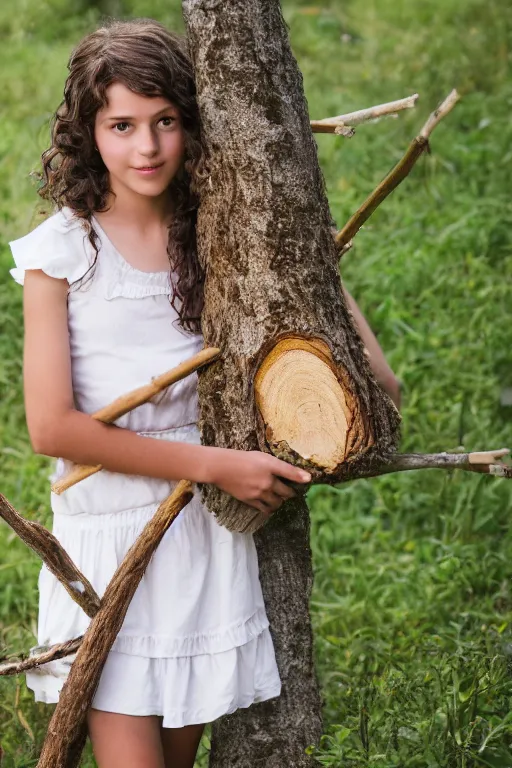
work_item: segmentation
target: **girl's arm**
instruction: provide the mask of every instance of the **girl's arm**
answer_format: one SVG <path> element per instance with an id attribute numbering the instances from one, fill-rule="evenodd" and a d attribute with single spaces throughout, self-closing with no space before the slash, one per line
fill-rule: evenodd
<path id="1" fill-rule="evenodd" d="M 50 277 L 40 270 L 28 270 L 25 277 L 24 301 L 25 334 L 24 357 L 24 389 L 27 424 L 32 446 L 36 453 L 65 458 L 79 464 L 100 465 L 110 471 L 165 479 L 170 481 L 186 479 L 196 482 L 215 484 L 240 500 L 266 513 L 277 508 L 284 499 L 295 495 L 292 489 L 277 478 L 282 477 L 298 482 L 308 482 L 311 477 L 308 473 L 265 453 L 239 451 L 181 443 L 166 442 L 138 435 L 134 432 L 101 422 L 75 409 L 73 399 L 70 352 L 67 318 L 67 281 Z"/>
<path id="2" fill-rule="evenodd" d="M 386 360 L 383 352 L 375 336 L 354 299 L 347 290 L 343 286 L 343 291 L 349 308 L 353 315 L 357 329 L 369 354 L 369 361 L 376 380 L 393 401 L 398 409 L 400 408 L 401 399 L 400 386 L 399 382 Z"/>

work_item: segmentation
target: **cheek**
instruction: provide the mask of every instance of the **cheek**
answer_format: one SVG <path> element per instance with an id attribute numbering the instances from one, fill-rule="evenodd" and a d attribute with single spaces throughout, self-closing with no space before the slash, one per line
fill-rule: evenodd
<path id="1" fill-rule="evenodd" d="M 97 137 L 97 146 L 105 165 L 109 170 L 124 161 L 127 153 L 127 148 L 126 143 L 124 143 L 112 135 L 107 133 L 108 134 L 102 134 Z"/>
<path id="2" fill-rule="evenodd" d="M 174 157 L 177 161 L 181 161 L 185 151 L 185 137 L 183 133 L 173 132 L 165 135 L 165 154 L 169 157 Z"/>

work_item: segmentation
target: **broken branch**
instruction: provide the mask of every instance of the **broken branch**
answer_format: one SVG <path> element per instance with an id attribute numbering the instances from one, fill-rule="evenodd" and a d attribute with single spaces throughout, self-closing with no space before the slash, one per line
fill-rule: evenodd
<path id="1" fill-rule="evenodd" d="M 442 118 L 451 111 L 460 98 L 456 90 L 453 90 L 434 113 L 433 112 L 416 138 L 412 141 L 403 157 L 366 200 L 337 235 L 335 239 L 338 249 L 342 249 L 355 235 L 374 211 L 410 172 L 418 159 L 429 146 L 429 137 L 433 130 Z"/>
<path id="2" fill-rule="evenodd" d="M 118 398 L 108 405 L 92 414 L 92 418 L 106 423 L 110 423 L 148 401 L 161 391 L 191 374 L 203 366 L 216 360 L 220 354 L 220 349 L 212 347 L 201 350 L 198 354 L 167 372 L 153 379 L 150 384 L 138 388 Z M 103 466 L 76 465 L 73 469 L 53 484 L 51 490 L 58 495 L 77 483 L 101 470 Z"/>
<path id="3" fill-rule="evenodd" d="M 42 559 L 48 569 L 53 573 L 73 599 L 84 611 L 90 617 L 94 616 L 100 605 L 100 599 L 91 584 L 79 570 L 55 537 L 39 523 L 25 520 L 2 494 L 0 494 L 0 515 L 23 541 Z"/>
<path id="4" fill-rule="evenodd" d="M 418 94 L 414 94 L 405 98 L 344 114 L 315 121 L 310 121 L 313 132 L 324 133 L 342 133 L 341 128 L 351 128 L 362 123 L 388 116 L 396 116 L 397 112 L 415 107 L 418 98 Z"/>

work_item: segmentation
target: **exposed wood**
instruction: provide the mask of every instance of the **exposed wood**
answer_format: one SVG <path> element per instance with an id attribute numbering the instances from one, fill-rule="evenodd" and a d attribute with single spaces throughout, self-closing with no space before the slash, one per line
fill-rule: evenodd
<path id="1" fill-rule="evenodd" d="M 459 99 L 457 91 L 453 90 L 434 113 L 430 116 L 417 137 L 412 141 L 403 157 L 372 193 L 335 237 L 336 246 L 341 250 L 355 235 L 375 210 L 404 179 L 410 172 L 418 159 L 429 147 L 429 138 L 433 130 L 442 118 L 451 111 Z"/>
<path id="2" fill-rule="evenodd" d="M 187 481 L 181 481 L 170 496 L 161 503 L 152 519 L 148 522 L 137 540 L 130 549 L 105 591 L 100 609 L 92 620 L 79 649 L 51 720 L 37 766 L 41 768 L 77 768 L 85 741 L 86 714 L 91 705 L 101 672 L 113 643 L 121 627 L 131 600 L 152 556 L 166 531 L 192 497 L 192 484 Z"/>
<path id="3" fill-rule="evenodd" d="M 94 419 L 107 423 L 111 423 L 135 408 L 147 402 L 157 394 L 171 385 L 185 378 L 205 365 L 219 358 L 220 352 L 219 348 L 207 348 L 202 350 L 196 355 L 167 372 L 156 377 L 148 384 L 134 390 L 118 398 L 108 405 L 91 415 Z M 52 491 L 58 495 L 77 483 L 101 470 L 101 465 L 92 466 L 82 465 L 77 465 L 52 485 Z"/>
<path id="4" fill-rule="evenodd" d="M 280 342 L 266 358 L 255 377 L 255 393 L 256 403 L 266 425 L 266 441 L 276 455 L 280 443 L 285 441 L 291 450 L 323 472 L 333 470 L 345 457 L 349 425 L 352 421 L 352 412 L 348 406 L 333 363 L 328 346 L 300 339 L 289 338 Z"/>
<path id="5" fill-rule="evenodd" d="M 4 496 L 0 493 L 0 515 L 26 544 L 42 559 L 46 566 L 58 579 L 73 599 L 84 611 L 89 616 L 94 616 L 100 605 L 100 599 L 89 581 L 79 570 L 55 537 L 43 526 L 36 522 L 28 521 L 21 516 Z"/>

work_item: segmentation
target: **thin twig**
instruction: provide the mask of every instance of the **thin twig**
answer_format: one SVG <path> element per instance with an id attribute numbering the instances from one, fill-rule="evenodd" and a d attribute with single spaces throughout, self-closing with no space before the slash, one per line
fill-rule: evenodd
<path id="1" fill-rule="evenodd" d="M 449 113 L 459 99 L 457 91 L 453 90 L 440 106 L 429 118 L 418 135 L 411 143 L 405 154 L 393 169 L 378 186 L 335 237 L 337 246 L 340 250 L 351 240 L 374 211 L 410 172 L 418 159 L 429 146 L 429 137 L 432 131 L 442 118 Z"/>
<path id="2" fill-rule="evenodd" d="M 80 636 L 71 640 L 48 647 L 47 649 L 36 654 L 32 654 L 29 656 L 20 660 L 12 661 L 0 665 L 0 676 L 16 675 L 50 662 L 76 653 L 82 642 L 84 636 Z"/>
<path id="3" fill-rule="evenodd" d="M 419 97 L 417 93 L 405 98 L 344 114 L 315 121 L 310 121 L 313 132 L 343 134 L 342 128 L 350 129 L 362 123 L 378 119 L 382 117 L 392 116 L 396 117 L 397 112 L 407 109 L 414 108 Z"/>
<path id="4" fill-rule="evenodd" d="M 42 559 L 49 571 L 53 573 L 73 599 L 84 611 L 89 616 L 94 616 L 100 605 L 101 600 L 90 583 L 77 567 L 52 533 L 39 523 L 27 520 L 21 516 L 4 496 L 0 493 L 0 516 L 31 549 Z"/>
<path id="5" fill-rule="evenodd" d="M 107 423 L 111 423 L 135 408 L 147 402 L 157 394 L 171 385 L 181 380 L 205 365 L 214 361 L 220 356 L 220 350 L 216 348 L 206 348 L 188 360 L 167 372 L 153 379 L 150 384 L 138 388 L 118 398 L 108 405 L 92 414 L 92 418 Z M 52 491 L 58 495 L 77 483 L 101 470 L 103 466 L 76 465 L 65 475 L 52 485 Z"/>

